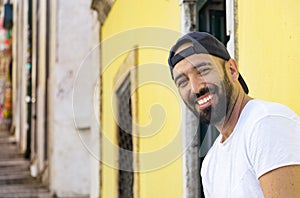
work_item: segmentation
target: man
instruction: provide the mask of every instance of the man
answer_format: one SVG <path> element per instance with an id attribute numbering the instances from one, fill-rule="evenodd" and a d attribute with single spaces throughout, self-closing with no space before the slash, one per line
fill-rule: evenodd
<path id="1" fill-rule="evenodd" d="M 202 122 L 215 126 L 220 133 L 204 160 L 201 172 L 205 197 L 219 198 L 226 197 L 230 198 L 279 197 L 300 198 L 300 119 L 295 113 L 285 106 L 248 97 L 248 87 L 239 72 L 237 63 L 230 56 L 224 45 L 210 34 L 201 32 L 192 32 L 179 39 L 170 51 L 169 61 L 172 77 L 185 104 Z"/>

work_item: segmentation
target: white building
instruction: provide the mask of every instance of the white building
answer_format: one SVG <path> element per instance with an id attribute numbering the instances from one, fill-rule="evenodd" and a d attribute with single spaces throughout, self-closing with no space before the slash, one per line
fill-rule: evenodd
<path id="1" fill-rule="evenodd" d="M 70 1 L 62 0 L 53 1 L 49 0 L 13 0 L 14 12 L 13 41 L 13 114 L 12 129 L 20 146 L 20 150 L 26 153 L 31 161 L 31 172 L 32 176 L 41 178 L 44 183 L 49 185 L 51 192 L 59 197 L 99 197 L 99 161 L 100 157 L 99 144 L 99 138 L 100 128 L 98 120 L 99 94 L 98 81 L 100 58 L 99 45 L 99 27 L 97 13 L 91 9 L 92 0 L 74 0 Z"/>

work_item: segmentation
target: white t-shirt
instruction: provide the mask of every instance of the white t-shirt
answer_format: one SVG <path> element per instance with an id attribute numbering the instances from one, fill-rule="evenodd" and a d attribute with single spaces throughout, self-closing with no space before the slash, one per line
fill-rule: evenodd
<path id="1" fill-rule="evenodd" d="M 217 139 L 205 158 L 202 166 L 201 173 L 204 188 L 205 198 L 259 198 L 264 197 L 258 178 L 271 170 L 284 166 L 296 164 L 300 164 L 300 118 L 292 111 L 288 107 L 278 104 L 255 99 L 248 102 L 241 114 L 237 124 L 234 129 L 233 132 L 225 142 L 221 143 L 221 134 Z"/>

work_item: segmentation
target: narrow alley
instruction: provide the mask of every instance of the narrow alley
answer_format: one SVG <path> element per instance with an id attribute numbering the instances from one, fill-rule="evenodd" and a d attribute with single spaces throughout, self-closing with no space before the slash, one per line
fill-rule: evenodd
<path id="1" fill-rule="evenodd" d="M 51 197 L 48 189 L 37 179 L 30 176 L 30 162 L 24 158 L 22 154 L 18 152 L 17 145 L 13 137 L 6 131 L 0 131 L 0 198 L 11 198 L 39 197 L 44 198 Z"/>
<path id="2" fill-rule="evenodd" d="M 97 198 L 100 194 L 100 161 L 100 129 L 98 117 L 94 115 L 94 107 L 99 106 L 101 100 L 90 101 L 96 96 L 94 86 L 98 80 L 100 65 L 100 49 L 94 49 L 99 43 L 99 23 L 96 12 L 91 9 L 92 0 L 67 1 L 37 0 L 0 0 L 0 198 L 11 197 L 25 197 L 29 198 L 42 197 L 80 198 L 87 197 Z M 89 67 L 82 71 L 80 64 L 92 48 L 94 54 L 86 62 Z M 92 36 L 88 39 L 83 39 L 88 35 Z"/>

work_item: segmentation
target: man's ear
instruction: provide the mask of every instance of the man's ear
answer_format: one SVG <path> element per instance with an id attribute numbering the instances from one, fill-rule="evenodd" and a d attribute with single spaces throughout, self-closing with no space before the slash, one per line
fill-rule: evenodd
<path id="1" fill-rule="evenodd" d="M 239 75 L 238 66 L 237 62 L 233 59 L 232 58 L 228 60 L 230 74 L 231 78 L 234 82 L 238 80 Z"/>

